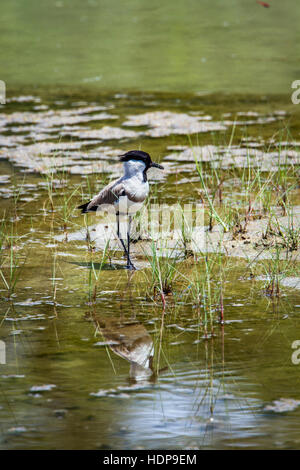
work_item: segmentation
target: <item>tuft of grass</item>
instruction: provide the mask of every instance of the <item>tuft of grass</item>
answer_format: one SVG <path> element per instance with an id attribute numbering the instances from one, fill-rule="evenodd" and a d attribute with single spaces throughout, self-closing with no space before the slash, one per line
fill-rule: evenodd
<path id="1" fill-rule="evenodd" d="M 256 263 L 253 271 L 253 276 L 264 281 L 263 291 L 266 296 L 273 298 L 280 297 L 282 289 L 281 286 L 281 282 L 286 278 L 290 276 L 300 276 L 300 271 L 299 264 L 290 255 L 286 257 L 283 248 L 278 245 L 276 245 L 270 259 L 265 259 Z"/>
<path id="2" fill-rule="evenodd" d="M 15 231 L 15 227 L 14 223 L 7 224 L 9 223 L 4 219 L 1 223 L 0 244 L 0 276 L 4 287 L 7 293 L 9 299 L 15 294 L 16 286 L 21 272 L 21 268 L 25 265 L 26 258 L 18 253 L 17 241 L 20 240 Z"/>
<path id="3" fill-rule="evenodd" d="M 299 250 L 300 244 L 300 227 L 295 228 L 293 214 L 289 212 L 288 217 L 288 225 L 286 226 L 278 223 L 275 231 L 275 235 L 280 237 L 280 243 L 283 248 L 290 252 Z"/>
<path id="4" fill-rule="evenodd" d="M 182 298 L 186 302 L 191 302 L 199 313 L 199 318 L 206 332 L 209 324 L 213 332 L 214 322 L 219 321 L 222 325 L 224 322 L 224 302 L 223 300 L 225 288 L 225 273 L 227 268 L 224 255 L 220 252 L 203 254 L 189 274 L 181 274 L 185 281 L 186 285 L 182 292 Z"/>
<path id="5" fill-rule="evenodd" d="M 107 241 L 102 254 L 101 260 L 96 263 L 92 260 L 91 260 L 89 272 L 88 277 L 88 304 L 90 305 L 95 304 L 97 297 L 97 293 L 99 289 L 100 277 L 103 267 L 109 258 L 108 253 L 109 241 Z"/>
<path id="6" fill-rule="evenodd" d="M 150 274 L 149 278 L 146 270 L 145 274 L 147 278 L 147 296 L 154 299 L 159 295 L 164 306 L 166 305 L 166 296 L 173 294 L 175 283 L 179 276 L 179 273 L 177 267 L 177 263 L 181 257 L 180 253 L 174 247 L 173 249 L 169 248 L 163 242 L 159 243 L 152 240 L 151 245 L 151 254 L 146 254 L 148 260 L 150 264 Z"/>

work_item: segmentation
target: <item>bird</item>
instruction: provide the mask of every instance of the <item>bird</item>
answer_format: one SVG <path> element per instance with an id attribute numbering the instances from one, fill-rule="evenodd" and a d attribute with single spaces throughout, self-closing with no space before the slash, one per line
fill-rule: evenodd
<path id="1" fill-rule="evenodd" d="M 157 168 L 163 170 L 163 166 L 152 161 L 150 155 L 146 152 L 139 150 L 131 150 L 119 156 L 120 160 L 123 164 L 123 168 L 124 172 L 123 176 L 116 180 L 111 182 L 106 186 L 90 201 L 79 206 L 82 214 L 98 211 L 102 208 L 113 207 L 116 213 L 117 235 L 123 247 L 125 256 L 127 257 L 127 269 L 132 270 L 136 269 L 130 258 L 130 232 L 132 217 L 127 209 L 136 204 L 141 205 L 145 200 L 149 193 L 149 185 L 147 177 L 147 171 L 151 168 Z M 123 213 L 124 200 L 125 198 L 128 218 L 127 231 L 127 248 L 123 239 L 120 235 L 120 213 Z"/>

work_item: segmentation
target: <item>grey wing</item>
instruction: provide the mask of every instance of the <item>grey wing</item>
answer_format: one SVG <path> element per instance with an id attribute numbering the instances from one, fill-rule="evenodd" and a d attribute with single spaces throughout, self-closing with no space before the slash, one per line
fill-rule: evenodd
<path id="1" fill-rule="evenodd" d="M 94 210 L 101 205 L 106 205 L 104 204 L 113 205 L 124 193 L 124 188 L 123 184 L 120 180 L 116 180 L 118 181 L 113 182 L 108 185 L 96 196 L 91 200 L 87 207 L 87 211 Z"/>

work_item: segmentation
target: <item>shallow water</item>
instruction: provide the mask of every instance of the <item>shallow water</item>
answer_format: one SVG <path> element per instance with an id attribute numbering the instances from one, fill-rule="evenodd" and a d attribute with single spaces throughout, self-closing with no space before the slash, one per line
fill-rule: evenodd
<path id="1" fill-rule="evenodd" d="M 171 313 L 166 316 L 160 373 L 155 377 L 147 366 L 139 368 L 137 364 L 137 348 L 146 352 L 144 365 L 153 343 L 154 353 L 159 347 L 160 309 L 155 309 L 138 299 L 118 301 L 116 291 L 101 295 L 94 309 L 97 320 L 102 323 L 103 334 L 96 338 L 94 325 L 85 314 L 88 310 L 84 294 L 69 292 L 71 285 L 61 295 L 63 304 L 54 308 L 44 295 L 40 295 L 40 304 L 15 305 L 15 311 L 7 313 L 7 320 L 0 330 L 7 344 L 8 366 L 1 366 L 1 448 L 99 448 L 281 448 L 299 448 L 299 404 L 284 412 L 265 409 L 276 400 L 299 399 L 298 366 L 291 364 L 291 344 L 297 337 L 299 296 L 289 295 L 288 309 L 266 310 L 266 301 L 247 298 L 244 288 L 225 299 L 226 322 L 223 328 L 217 327 L 213 338 L 206 340 L 199 333 L 195 316 L 189 308 L 180 309 L 175 320 Z M 123 345 L 123 357 L 116 353 L 113 344 L 105 347 L 109 337 L 111 342 L 121 340 Z M 103 272 L 104 289 L 112 286 Z M 124 271 L 119 283 L 126 282 L 127 275 Z"/>
<path id="2" fill-rule="evenodd" d="M 151 174 L 152 201 L 194 201 L 199 179 L 189 152 L 190 142 L 187 133 L 196 132 L 191 138 L 194 149 L 205 164 L 224 163 L 224 195 L 233 198 L 240 198 L 239 178 L 225 166 L 229 158 L 233 158 L 233 166 L 247 168 L 247 158 L 260 158 L 276 167 L 298 165 L 298 116 L 294 108 L 277 98 L 263 100 L 259 97 L 243 103 L 236 97 L 229 100 L 225 98 L 151 94 L 102 95 L 97 98 L 56 96 L 44 93 L 30 98 L 11 97 L 0 117 L 2 132 L 0 171 L 1 206 L 13 223 L 15 240 L 13 253 L 22 267 L 12 299 L 8 300 L 5 288 L 1 287 L 1 319 L 0 336 L 6 345 L 6 364 L 0 364 L 0 447 L 4 449 L 71 448 L 95 449 L 154 448 L 182 449 L 191 448 L 300 448 L 299 425 L 300 409 L 299 366 L 292 362 L 292 343 L 299 339 L 300 293 L 293 283 L 287 283 L 279 299 L 273 300 L 264 295 L 260 280 L 251 279 L 242 259 L 232 259 L 225 284 L 224 301 L 225 324 L 214 323 L 213 333 L 205 334 L 198 311 L 184 297 L 175 304 L 169 299 L 164 313 L 159 299 L 150 300 L 147 294 L 149 263 L 146 256 L 138 255 L 139 270 L 132 275 L 125 270 L 120 251 L 113 252 L 111 261 L 100 272 L 101 250 L 89 253 L 84 237 L 76 235 L 85 228 L 83 219 L 74 208 L 121 170 L 116 156 L 132 147 L 147 149 L 155 160 L 164 162 L 166 172 Z M 280 144 L 279 132 L 288 122 L 293 132 L 287 145 Z M 94 301 L 91 266 L 93 261 L 100 280 Z M 4 244 L 4 272 L 9 273 L 9 248 Z M 53 171 L 53 212 L 49 196 L 50 172 Z M 235 124 L 236 131 L 229 154 L 224 152 Z M 299 204 L 299 186 L 290 194 L 294 205 Z M 188 261 L 181 263 L 187 274 L 194 267 Z M 291 152 L 280 162 L 279 151 Z M 258 148 L 261 153 L 250 154 Z"/>

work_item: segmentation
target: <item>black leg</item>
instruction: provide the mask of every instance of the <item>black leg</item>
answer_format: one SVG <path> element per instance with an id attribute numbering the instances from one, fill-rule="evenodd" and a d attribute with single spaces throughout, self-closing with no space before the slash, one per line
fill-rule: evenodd
<path id="1" fill-rule="evenodd" d="M 119 213 L 116 214 L 117 222 L 117 235 L 121 243 L 124 250 L 124 254 L 126 255 L 127 259 L 127 268 L 130 269 L 136 269 L 130 259 L 129 253 L 130 245 L 130 234 L 131 216 L 129 219 L 129 224 L 127 232 L 127 236 L 128 248 L 126 248 L 124 241 L 120 236 L 119 217 Z"/>
<path id="2" fill-rule="evenodd" d="M 128 257 L 128 255 L 126 247 L 123 240 L 120 236 L 119 218 L 119 213 L 116 214 L 117 220 L 117 235 L 121 243 L 124 250 L 125 255 Z"/>
<path id="3" fill-rule="evenodd" d="M 128 216 L 128 222 L 127 239 L 127 268 L 130 269 L 136 269 L 132 262 L 130 258 L 130 240 L 131 222 L 132 220 L 131 216 Z"/>

